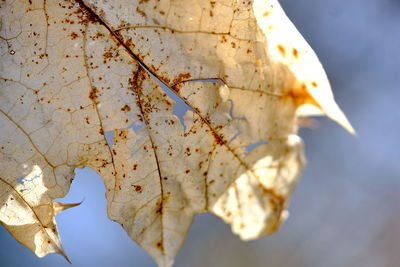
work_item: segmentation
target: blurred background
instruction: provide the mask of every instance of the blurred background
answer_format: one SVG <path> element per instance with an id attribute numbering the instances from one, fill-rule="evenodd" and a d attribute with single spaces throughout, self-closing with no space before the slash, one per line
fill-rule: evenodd
<path id="1" fill-rule="evenodd" d="M 307 168 L 291 201 L 289 218 L 277 233 L 259 240 L 245 243 L 231 233 L 230 228 L 212 215 L 201 215 L 196 217 L 185 244 L 177 258 L 175 266 L 258 267 L 335 267 L 339 266 L 388 267 L 400 267 L 400 82 L 400 0 L 296 0 L 280 0 L 287 14 L 317 53 L 329 76 L 337 101 L 348 116 L 358 133 L 357 137 L 352 136 L 327 119 L 318 119 L 319 126 L 316 130 L 303 129 L 299 132 L 306 144 Z M 85 202 L 80 206 L 62 213 L 57 218 L 65 250 L 71 259 L 74 267 L 93 266 L 152 266 L 156 266 L 150 257 L 129 239 L 121 227 L 107 219 L 103 185 L 99 177 L 89 169 L 77 170 L 77 176 L 64 202 Z M 57 267 L 70 266 L 60 255 L 51 255 L 40 260 L 13 239 L 4 228 L 0 227 L 0 267 L 28 266 Z"/>

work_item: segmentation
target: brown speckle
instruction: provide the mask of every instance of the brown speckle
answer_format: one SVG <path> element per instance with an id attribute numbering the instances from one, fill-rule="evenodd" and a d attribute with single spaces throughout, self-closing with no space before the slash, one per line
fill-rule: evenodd
<path id="1" fill-rule="evenodd" d="M 295 48 L 293 48 L 292 53 L 295 58 L 298 58 L 298 50 Z"/>
<path id="2" fill-rule="evenodd" d="M 156 245 L 157 249 L 161 250 L 162 252 L 164 250 L 163 245 L 161 241 L 157 242 Z"/>
<path id="3" fill-rule="evenodd" d="M 98 92 L 97 88 L 93 86 L 89 94 L 89 98 L 92 100 L 95 100 L 97 97 L 97 92 Z"/>
<path id="4" fill-rule="evenodd" d="M 73 32 L 69 35 L 71 36 L 71 40 L 75 40 L 78 36 L 78 34 L 74 32 Z"/>
<path id="5" fill-rule="evenodd" d="M 173 84 L 176 84 L 181 82 L 185 80 L 190 78 L 191 76 L 191 74 L 189 73 L 181 73 L 173 80 Z"/>
<path id="6" fill-rule="evenodd" d="M 283 56 L 285 56 L 286 52 L 284 47 L 282 45 L 278 45 L 277 47 L 279 51 L 282 55 Z"/>
<path id="7" fill-rule="evenodd" d="M 141 16 L 146 17 L 146 13 L 142 10 L 138 8 L 140 7 L 137 7 L 136 10 Z"/>
<path id="8" fill-rule="evenodd" d="M 106 52 L 103 54 L 103 57 L 109 59 L 113 57 L 113 56 L 112 52 L 108 52 L 110 51 Z"/>
<path id="9" fill-rule="evenodd" d="M 213 131 L 212 134 L 214 137 L 214 141 L 215 139 L 216 144 L 221 145 L 223 145 L 227 143 L 227 141 L 223 139 L 223 135 L 219 135 L 219 134 Z"/>
<path id="10" fill-rule="evenodd" d="M 131 110 L 130 106 L 126 104 L 127 105 L 124 105 L 121 109 L 121 111 L 128 112 Z"/>
<path id="11" fill-rule="evenodd" d="M 133 188 L 136 192 L 141 193 L 143 190 L 142 186 L 138 185 L 132 185 Z"/>

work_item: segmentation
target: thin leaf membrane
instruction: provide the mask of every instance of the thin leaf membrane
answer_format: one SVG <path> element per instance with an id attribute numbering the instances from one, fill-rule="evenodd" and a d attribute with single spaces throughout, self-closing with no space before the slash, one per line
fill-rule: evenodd
<path id="1" fill-rule="evenodd" d="M 245 240 L 255 239 L 275 231 L 285 217 L 288 200 L 304 166 L 302 143 L 297 134 L 296 117 L 311 114 L 326 114 L 349 130 L 354 131 L 334 101 L 326 75 L 315 54 L 287 18 L 276 0 L 170 1 L 61 0 L 47 1 L 43 0 L 27 1 L 17 0 L 0 3 L 2 22 L 0 29 L 0 169 L 0 221 L 16 239 L 41 257 L 51 253 L 64 254 L 54 218 L 57 213 L 76 204 L 63 204 L 52 201 L 67 194 L 76 168 L 90 167 L 99 173 L 106 187 L 108 217 L 122 225 L 131 238 L 146 250 L 160 266 L 170 266 L 183 243 L 194 216 L 204 212 L 212 212 L 231 225 L 233 232 Z M 112 143 L 106 139 L 105 133 L 113 133 Z M 177 113 L 177 104 L 183 112 Z"/>

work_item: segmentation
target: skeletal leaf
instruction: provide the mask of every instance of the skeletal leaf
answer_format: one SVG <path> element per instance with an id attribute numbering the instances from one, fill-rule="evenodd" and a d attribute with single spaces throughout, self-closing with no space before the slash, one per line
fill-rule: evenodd
<path id="1" fill-rule="evenodd" d="M 288 200 L 304 164 L 301 139 L 297 136 L 296 117 L 312 114 L 326 114 L 352 132 L 351 126 L 334 101 L 325 73 L 315 54 L 287 18 L 276 0 L 235 1 L 159 0 L 133 1 L 129 0 L 90 0 L 84 1 L 63 0 L 3 1 L 0 5 L 0 129 L 0 221 L 16 239 L 41 257 L 53 252 L 64 255 L 54 218 L 57 213 L 76 204 L 61 204 L 52 200 L 66 196 L 76 168 L 89 167 L 97 171 L 105 183 L 108 216 L 122 225 L 129 235 L 152 256 L 160 266 L 171 266 L 196 213 L 212 212 L 231 225 L 233 231 L 245 240 L 257 238 L 276 230 L 283 219 Z M 108 142 L 105 135 L 113 135 L 113 143 Z"/>

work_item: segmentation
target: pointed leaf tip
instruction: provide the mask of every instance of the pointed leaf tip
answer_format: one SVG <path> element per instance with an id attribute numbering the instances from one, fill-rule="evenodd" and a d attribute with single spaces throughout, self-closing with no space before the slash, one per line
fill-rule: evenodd
<path id="1" fill-rule="evenodd" d="M 55 214 L 56 215 L 62 211 L 78 206 L 81 204 L 82 204 L 83 201 L 82 201 L 78 203 L 69 203 L 53 202 L 53 207 Z"/>
<path id="2" fill-rule="evenodd" d="M 356 136 L 356 132 L 349 121 L 346 116 L 343 112 L 335 102 L 334 102 L 329 105 L 324 105 L 323 110 L 327 117 L 328 117 L 339 124 L 341 126 L 351 134 Z"/>

